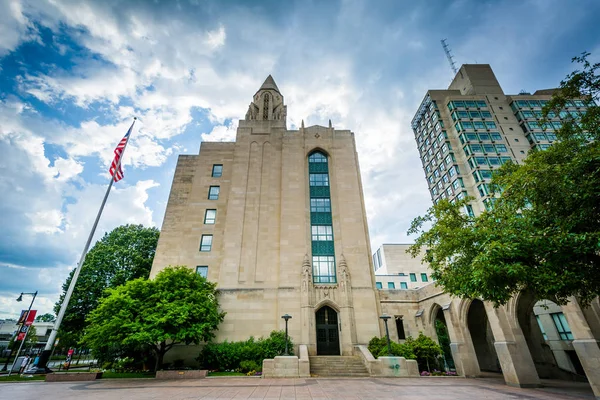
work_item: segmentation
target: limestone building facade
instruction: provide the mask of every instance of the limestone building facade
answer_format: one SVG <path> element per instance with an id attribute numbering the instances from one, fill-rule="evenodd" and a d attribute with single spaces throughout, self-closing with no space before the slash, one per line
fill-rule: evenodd
<path id="1" fill-rule="evenodd" d="M 270 75 L 253 97 L 244 120 L 240 120 L 235 142 L 223 143 L 202 142 L 199 155 L 180 155 L 178 162 L 150 277 L 169 265 L 184 265 L 196 270 L 218 285 L 221 307 L 227 314 L 217 333 L 217 340 L 245 340 L 250 336 L 266 336 L 273 330 L 284 329 L 283 314 L 290 314 L 289 332 L 295 343 L 307 345 L 310 355 L 337 354 L 350 355 L 357 344 L 366 344 L 374 336 L 380 336 L 379 309 L 370 254 L 370 244 L 354 135 L 351 131 L 319 126 L 302 127 L 298 130 L 287 130 L 284 97 Z"/>

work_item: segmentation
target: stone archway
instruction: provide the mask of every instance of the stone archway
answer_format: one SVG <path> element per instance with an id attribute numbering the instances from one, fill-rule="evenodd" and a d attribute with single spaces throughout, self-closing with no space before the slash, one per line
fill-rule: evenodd
<path id="1" fill-rule="evenodd" d="M 519 294 L 515 304 L 514 314 L 521 329 L 539 377 L 543 379 L 557 379 L 586 381 L 585 372 L 573 346 L 572 342 L 574 338 L 570 327 L 560 306 L 548 299 L 540 300 L 530 292 L 524 292 Z"/>
<path id="2" fill-rule="evenodd" d="M 317 355 L 340 355 L 340 346 L 339 323 L 338 313 L 332 308 L 326 305 L 324 305 L 316 311 L 315 315 L 316 327 L 316 333 Z"/>
<path id="3" fill-rule="evenodd" d="M 502 372 L 494 344 L 494 337 L 483 302 L 475 298 L 470 304 L 467 313 L 467 324 L 479 366 L 480 371 L 494 372 L 498 373 Z"/>

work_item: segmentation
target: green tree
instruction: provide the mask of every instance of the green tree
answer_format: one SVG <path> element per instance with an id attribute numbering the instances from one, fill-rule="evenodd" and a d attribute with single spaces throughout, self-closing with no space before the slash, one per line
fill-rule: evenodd
<path id="1" fill-rule="evenodd" d="M 600 90 L 599 64 L 590 64 L 587 60 L 588 53 L 572 60 L 581 64 L 584 69 L 575 71 L 567 77 L 543 111 L 546 118 L 554 118 L 573 100 L 589 102 L 587 113 L 562 120 L 562 127 L 557 133 L 559 141 L 545 151 L 532 151 L 521 165 L 506 164 L 493 176 L 492 185 L 498 195 L 493 209 L 476 217 L 469 217 L 460 211 L 468 199 L 452 204 L 445 200 L 430 208 L 425 216 L 415 218 L 408 233 L 419 235 L 414 244 L 409 250 L 415 258 L 423 246 L 428 249 L 424 257 L 434 271 L 433 276 L 447 293 L 470 298 L 480 297 L 497 305 L 504 304 L 515 294 L 526 289 L 533 291 L 539 298 L 550 298 L 563 305 L 570 296 L 577 296 L 584 305 L 600 294 L 600 109 L 592 100 L 598 101 Z"/>
<path id="2" fill-rule="evenodd" d="M 40 322 L 54 322 L 56 318 L 55 317 L 54 315 L 49 313 L 46 313 L 42 315 L 38 315 L 35 320 L 35 321 Z"/>
<path id="3" fill-rule="evenodd" d="M 431 367 L 437 366 L 438 362 L 438 356 L 442 355 L 442 350 L 439 344 L 429 337 L 420 332 L 419 336 L 415 339 L 408 337 L 405 342 L 405 345 L 412 349 L 420 369 L 430 371 Z"/>
<path id="4" fill-rule="evenodd" d="M 181 266 L 163 269 L 153 280 L 139 279 L 128 282 L 124 285 L 107 291 L 108 296 L 101 299 L 97 308 L 89 314 L 83 343 L 94 351 L 123 346 L 129 349 L 149 349 L 156 357 L 156 370 L 162 365 L 164 356 L 177 343 L 197 343 L 214 338 L 214 332 L 226 314 L 220 311 L 217 297 L 216 284 L 208 281 L 188 268 Z"/>
<path id="5" fill-rule="evenodd" d="M 136 278 L 147 278 L 150 272 L 160 231 L 155 228 L 147 228 L 140 225 L 124 225 L 116 228 L 97 242 L 88 253 L 62 322 L 59 334 L 62 345 L 76 347 L 82 336 L 86 318 L 105 294 L 105 289 L 114 288 Z M 74 273 L 73 270 L 63 285 L 63 292 L 54 309 L 57 315 Z"/>

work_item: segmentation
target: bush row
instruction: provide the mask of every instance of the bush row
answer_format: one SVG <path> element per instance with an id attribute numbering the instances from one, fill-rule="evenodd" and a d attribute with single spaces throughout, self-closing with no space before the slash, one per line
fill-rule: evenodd
<path id="1" fill-rule="evenodd" d="M 421 371 L 427 370 L 429 371 L 433 368 L 438 368 L 442 369 L 444 365 L 440 365 L 440 357 L 442 354 L 442 350 L 439 344 L 421 332 L 416 339 L 409 336 L 404 343 L 391 342 L 391 355 L 417 360 Z M 368 349 L 375 358 L 388 355 L 388 350 L 386 338 L 373 337 L 368 344 Z"/>
<path id="2" fill-rule="evenodd" d="M 222 371 L 238 371 L 243 372 L 260 371 L 262 368 L 262 360 L 273 358 L 284 353 L 285 349 L 285 333 L 282 331 L 273 331 L 268 338 L 257 338 L 251 337 L 247 341 L 215 343 L 207 343 L 197 359 L 206 369 Z M 288 352 L 293 355 L 293 345 L 291 340 L 288 336 Z"/>

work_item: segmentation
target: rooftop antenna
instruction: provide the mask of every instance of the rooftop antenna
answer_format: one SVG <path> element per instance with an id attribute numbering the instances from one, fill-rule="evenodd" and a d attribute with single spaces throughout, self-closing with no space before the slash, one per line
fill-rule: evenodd
<path id="1" fill-rule="evenodd" d="M 456 75 L 458 71 L 449 47 L 448 46 L 446 42 L 447 39 L 442 39 L 441 42 L 442 45 L 447 58 L 451 68 L 453 71 Z"/>

